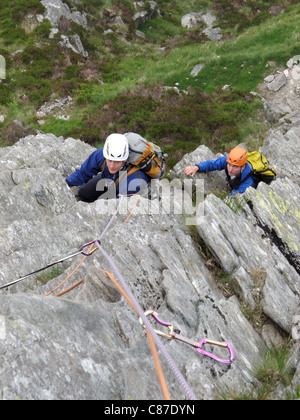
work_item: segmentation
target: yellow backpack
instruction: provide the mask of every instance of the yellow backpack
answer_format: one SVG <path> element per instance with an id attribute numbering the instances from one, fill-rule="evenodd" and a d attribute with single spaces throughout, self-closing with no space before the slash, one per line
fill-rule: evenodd
<path id="1" fill-rule="evenodd" d="M 269 184 L 274 180 L 275 180 L 278 172 L 271 168 L 269 163 L 266 157 L 259 152 L 255 151 L 257 152 L 254 152 L 248 153 L 248 162 L 251 166 L 252 167 L 252 171 L 251 175 L 257 183 L 256 186 L 257 186 L 259 182 L 263 182 Z"/>

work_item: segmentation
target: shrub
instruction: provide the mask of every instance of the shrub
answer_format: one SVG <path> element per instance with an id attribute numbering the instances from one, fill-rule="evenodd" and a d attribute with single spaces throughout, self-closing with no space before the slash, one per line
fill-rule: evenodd
<path id="1" fill-rule="evenodd" d="M 9 5 L 11 9 L 11 16 L 13 20 L 16 24 L 18 24 L 23 20 L 25 16 L 29 14 L 29 13 L 42 14 L 44 13 L 45 9 L 41 2 L 38 0 L 12 0 L 6 3 L 10 4 Z"/>
<path id="2" fill-rule="evenodd" d="M 163 145 L 170 155 L 170 166 L 180 160 L 185 153 L 189 153 L 201 144 L 205 144 L 217 151 L 230 149 L 232 144 L 237 144 L 242 140 L 236 118 L 237 111 L 244 101 L 246 94 L 241 92 L 221 92 L 210 95 L 205 94 L 197 89 L 192 90 L 187 94 L 179 94 L 171 90 L 167 91 L 156 85 L 152 85 L 124 94 L 120 94 L 114 99 L 100 106 L 82 120 L 82 131 L 78 132 L 67 132 L 68 135 L 80 135 L 81 139 L 94 145 L 106 137 L 112 132 L 118 132 L 135 131 Z M 250 112 L 250 103 L 246 109 Z"/>
<path id="3" fill-rule="evenodd" d="M 47 20 L 45 21 L 34 29 L 34 33 L 40 41 L 41 40 L 48 40 L 51 30 L 51 25 L 50 21 Z"/>
<path id="4" fill-rule="evenodd" d="M 2 105 L 6 105 L 9 103 L 11 95 L 11 90 L 8 85 L 7 83 L 3 82 L 1 83 L 0 84 L 0 104 Z"/>
<path id="5" fill-rule="evenodd" d="M 8 46 L 15 43 L 16 41 L 21 42 L 19 41 L 23 42 L 27 41 L 29 38 L 24 29 L 20 27 L 18 27 L 10 29 L 3 33 L 4 39 L 4 45 L 7 46 Z"/>

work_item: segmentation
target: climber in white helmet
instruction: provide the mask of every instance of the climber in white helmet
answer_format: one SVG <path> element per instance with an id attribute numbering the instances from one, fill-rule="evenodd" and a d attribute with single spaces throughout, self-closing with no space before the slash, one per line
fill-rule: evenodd
<path id="1" fill-rule="evenodd" d="M 111 134 L 106 140 L 104 147 L 97 150 L 83 163 L 80 169 L 78 169 L 65 180 L 70 187 L 79 186 L 78 196 L 82 201 L 93 202 L 100 198 L 108 199 L 109 198 L 116 198 L 120 195 L 130 195 L 139 193 L 143 188 L 149 184 L 150 180 L 147 175 L 136 167 L 128 164 L 129 151 L 128 140 L 123 134 Z"/>

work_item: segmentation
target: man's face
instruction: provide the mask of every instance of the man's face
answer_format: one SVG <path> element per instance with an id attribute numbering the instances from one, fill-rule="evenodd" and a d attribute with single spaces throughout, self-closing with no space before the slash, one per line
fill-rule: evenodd
<path id="1" fill-rule="evenodd" d="M 108 169 L 111 175 L 113 175 L 119 172 L 121 169 L 123 165 L 126 161 L 112 161 L 107 159 L 106 161 Z"/>
<path id="2" fill-rule="evenodd" d="M 227 163 L 227 167 L 228 173 L 230 177 L 237 176 L 239 176 L 241 173 L 244 167 L 242 167 L 230 164 L 231 163 Z"/>

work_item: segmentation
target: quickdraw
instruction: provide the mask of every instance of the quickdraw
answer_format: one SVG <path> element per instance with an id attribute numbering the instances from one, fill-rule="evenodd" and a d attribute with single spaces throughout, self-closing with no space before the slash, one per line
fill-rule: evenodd
<path id="1" fill-rule="evenodd" d="M 200 353 L 205 356 L 209 357 L 215 360 L 220 363 L 230 365 L 235 361 L 235 353 L 233 347 L 229 344 L 225 342 L 219 342 L 206 339 L 199 341 L 193 340 L 185 337 L 181 335 L 180 331 L 175 329 L 173 325 L 167 322 L 160 320 L 157 313 L 151 310 L 145 312 L 145 316 L 152 316 L 157 323 L 169 329 L 168 333 L 158 330 L 154 330 L 157 334 L 167 339 L 174 339 L 189 345 L 195 348 Z M 203 346 L 208 345 L 206 344 L 219 347 L 228 349 L 229 353 L 229 359 L 222 359 L 214 354 L 203 349 Z M 139 318 L 139 323 L 145 327 L 142 318 Z"/>
<path id="2" fill-rule="evenodd" d="M 99 240 L 95 240 L 82 246 L 77 252 L 73 254 L 56 261 L 48 265 L 29 274 L 14 281 L 9 283 L 2 286 L 0 286 L 0 290 L 2 290 L 19 283 L 27 279 L 28 278 L 37 274 L 58 264 L 62 263 L 77 256 L 81 254 L 87 257 L 93 254 L 98 248 L 96 247 L 89 252 L 85 252 L 84 250 L 89 246 L 90 246 L 95 243 L 96 244 L 101 242 Z"/>

